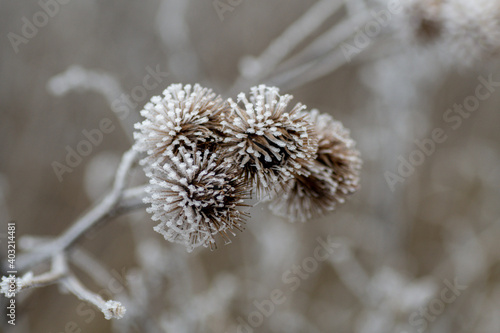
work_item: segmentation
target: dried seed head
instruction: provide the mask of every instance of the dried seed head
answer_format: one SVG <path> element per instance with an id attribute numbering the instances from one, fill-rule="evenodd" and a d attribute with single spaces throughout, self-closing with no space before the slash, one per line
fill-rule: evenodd
<path id="1" fill-rule="evenodd" d="M 489 60 L 500 53 L 500 2 L 491 0 L 406 0 L 402 2 L 403 14 L 398 20 L 397 28 L 403 39 L 411 44 L 417 43 L 423 45 L 435 47 L 435 49 L 445 61 L 456 65 L 469 66 Z"/>
<path id="2" fill-rule="evenodd" d="M 222 123 L 224 133 L 226 137 L 224 142 L 228 153 L 236 154 L 233 157 L 237 164 L 242 168 L 244 177 L 248 182 L 256 185 L 258 198 L 262 198 L 267 194 L 273 194 L 277 186 L 281 186 L 295 174 L 302 175 L 307 173 L 307 166 L 311 164 L 314 158 L 317 147 L 311 124 L 306 120 L 306 116 L 300 113 L 305 107 L 299 103 L 288 112 L 287 107 L 293 97 L 289 95 L 279 95 L 279 88 L 262 85 L 257 87 L 252 87 L 249 100 L 243 92 L 238 97 L 238 102 L 242 102 L 242 107 L 230 99 L 231 112 Z"/>
<path id="3" fill-rule="evenodd" d="M 193 153 L 186 151 L 185 147 L 179 147 L 177 154 L 169 149 L 166 154 L 166 162 L 161 166 L 155 164 L 147 175 L 150 179 L 150 184 L 147 188 L 148 197 L 144 201 L 152 205 L 147 211 L 153 215 L 152 219 L 160 222 L 154 230 L 164 235 L 167 240 L 185 244 L 189 252 L 201 245 L 215 247 L 214 235 L 219 234 L 229 243 L 228 233 L 234 234 L 233 229 L 241 230 L 246 214 L 238 209 L 244 205 L 243 200 L 249 197 L 249 190 L 245 182 L 236 172 L 234 165 L 224 161 L 215 154 L 207 150 L 203 153 L 199 151 Z"/>
<path id="4" fill-rule="evenodd" d="M 484 61 L 489 60 L 500 53 L 500 2 L 495 0 L 449 0 L 443 2 L 442 14 L 446 32 L 445 41 L 443 47 L 447 57 L 453 61 L 468 66 Z"/>
<path id="5" fill-rule="evenodd" d="M 340 122 L 336 121 L 328 114 L 321 114 L 316 110 L 312 110 L 308 119 L 313 123 L 318 139 L 318 153 L 314 164 L 308 167 L 309 176 L 297 175 L 288 182 L 288 189 L 276 196 L 270 207 L 276 214 L 288 217 L 292 221 L 298 220 L 303 222 L 313 217 L 334 209 L 338 203 L 343 203 L 346 197 L 356 191 L 359 185 L 359 175 L 361 164 L 359 153 L 355 148 L 355 142 L 350 138 L 348 130 L 344 128 Z"/>
<path id="6" fill-rule="evenodd" d="M 193 87 L 189 85 L 173 84 L 163 91 L 163 97 L 154 95 L 141 112 L 142 116 L 146 118 L 143 122 L 135 125 L 137 131 L 133 134 L 136 140 L 135 149 L 141 152 L 147 152 L 148 156 L 143 160 L 143 164 L 152 164 L 157 161 L 160 165 L 171 150 L 175 152 L 182 146 L 197 147 L 202 150 L 212 148 L 213 144 L 220 140 L 219 131 L 222 113 L 227 106 L 226 102 L 207 88 L 203 88 L 196 83 Z"/>
<path id="7" fill-rule="evenodd" d="M 423 45 L 431 43 L 437 40 L 442 36 L 443 24 L 441 16 L 441 4 L 442 0 L 405 0 L 402 4 L 403 14 L 398 26 L 400 29 L 399 33 L 403 34 L 403 38 L 411 43 L 415 42 Z"/>

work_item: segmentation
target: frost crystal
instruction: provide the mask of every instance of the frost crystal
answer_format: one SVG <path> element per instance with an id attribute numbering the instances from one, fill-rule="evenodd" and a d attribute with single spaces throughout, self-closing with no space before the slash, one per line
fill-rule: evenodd
<path id="1" fill-rule="evenodd" d="M 276 196 L 270 207 L 276 214 L 285 216 L 292 220 L 305 221 L 313 216 L 319 215 L 334 209 L 337 203 L 343 203 L 346 196 L 355 192 L 359 185 L 359 173 L 361 165 L 359 153 L 355 148 L 355 143 L 349 136 L 349 131 L 343 127 L 341 123 L 334 120 L 329 114 L 321 114 L 316 110 L 312 110 L 308 119 L 313 123 L 318 139 L 318 150 L 316 159 L 313 165 L 308 167 L 308 175 L 298 175 L 289 182 L 286 190 Z"/>
<path id="2" fill-rule="evenodd" d="M 161 222 L 154 228 L 168 240 L 185 244 L 189 252 L 200 245 L 215 247 L 214 235 L 219 234 L 228 242 L 228 233 L 234 234 L 233 229 L 241 230 L 246 214 L 238 209 L 248 197 L 248 188 L 243 178 L 239 176 L 234 164 L 225 161 L 216 154 L 207 150 L 203 153 L 199 151 L 192 153 L 181 147 L 177 154 L 169 150 L 166 155 L 167 161 L 163 166 L 155 165 L 147 175 L 150 179 L 150 185 L 146 190 L 149 196 L 145 201 L 151 205 L 147 212 L 153 214 L 152 219 Z"/>
<path id="3" fill-rule="evenodd" d="M 20 277 L 15 278 L 15 290 L 9 289 L 11 288 L 12 278 L 8 276 L 2 276 L 2 278 L 0 284 L 0 293 L 5 295 L 7 298 L 9 294 L 15 293 L 14 294 L 18 292 L 26 286 L 29 285 L 33 277 L 33 273 L 30 271 Z"/>
<path id="4" fill-rule="evenodd" d="M 10 292 L 10 284 L 12 279 L 7 276 L 2 276 L 2 279 L 0 283 L 0 293 L 8 297 L 8 296 Z M 19 289 L 19 287 L 17 287 L 15 291 L 17 292 Z"/>
<path id="5" fill-rule="evenodd" d="M 230 99 L 231 113 L 229 119 L 222 120 L 223 131 L 227 136 L 224 141 L 228 152 L 236 153 L 235 159 L 242 169 L 244 178 L 251 183 L 256 185 L 258 197 L 263 197 L 267 194 L 272 194 L 276 189 L 276 185 L 281 186 L 289 179 L 296 174 L 301 175 L 307 174 L 306 168 L 312 161 L 317 148 L 311 125 L 300 112 L 305 106 L 298 104 L 287 112 L 287 106 L 293 97 L 289 95 L 279 95 L 279 88 L 261 85 L 257 87 L 252 87 L 249 100 L 243 92 L 238 97 L 238 102 L 243 102 L 243 108 Z"/>
<path id="6" fill-rule="evenodd" d="M 136 131 L 134 137 L 136 141 L 134 148 L 141 152 L 146 152 L 148 155 L 142 164 L 151 164 L 162 161 L 170 150 L 176 151 L 181 146 L 197 146 L 201 149 L 209 148 L 221 138 L 218 129 L 220 125 L 220 116 L 227 106 L 226 102 L 210 90 L 197 84 L 192 87 L 191 85 L 171 84 L 163 93 L 164 97 L 158 96 L 152 97 L 150 102 L 145 105 L 140 114 L 147 119 L 135 125 Z"/>
<path id="7" fill-rule="evenodd" d="M 119 302 L 110 300 L 105 303 L 105 308 L 102 309 L 105 316 L 105 319 L 109 320 L 113 318 L 119 319 L 122 318 L 126 311 L 126 308 Z"/>

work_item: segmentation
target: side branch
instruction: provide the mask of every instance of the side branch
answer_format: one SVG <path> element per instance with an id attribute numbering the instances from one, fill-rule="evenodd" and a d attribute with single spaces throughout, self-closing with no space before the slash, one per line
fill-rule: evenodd
<path id="1" fill-rule="evenodd" d="M 19 256 L 17 260 L 17 268 L 21 271 L 26 270 L 31 267 L 54 256 L 57 253 L 64 252 L 91 229 L 95 226 L 112 218 L 136 208 L 143 207 L 141 201 L 143 194 L 143 187 L 124 190 L 127 182 L 129 172 L 134 164 L 137 160 L 137 153 L 133 150 L 129 150 L 123 155 L 122 160 L 117 172 L 112 190 L 108 193 L 104 199 L 81 217 L 66 231 L 56 239 L 38 248 L 36 252 L 32 252 Z"/>

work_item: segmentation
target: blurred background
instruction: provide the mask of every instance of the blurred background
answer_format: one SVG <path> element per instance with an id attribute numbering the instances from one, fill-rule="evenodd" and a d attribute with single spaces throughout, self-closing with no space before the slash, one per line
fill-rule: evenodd
<path id="1" fill-rule="evenodd" d="M 5 259 L 7 222 L 16 220 L 18 240 L 25 236 L 56 237 L 108 191 L 122 154 L 132 145 L 133 123 L 139 120 L 141 107 L 171 83 L 199 83 L 228 98 L 258 83 L 274 84 L 308 106 L 330 114 L 349 128 L 363 159 L 361 190 L 332 213 L 305 223 L 293 223 L 272 215 L 264 203 L 251 208 L 246 230 L 215 251 L 202 248 L 188 254 L 183 246 L 169 243 L 153 230 L 155 223 L 143 209 L 113 220 L 80 241 L 71 253 L 71 269 L 90 290 L 124 304 L 128 311 L 123 319 L 104 320 L 103 314 L 54 285 L 19 293 L 16 326 L 3 325 L 3 330 L 17 332 L 357 332 L 361 333 L 466 332 L 497 332 L 500 328 L 500 223 L 500 134 L 499 130 L 500 68 L 494 52 L 483 57 L 482 50 L 490 51 L 496 45 L 466 33 L 441 38 L 442 31 L 454 32 L 455 26 L 437 20 L 432 5 L 454 1 L 402 1 L 395 7 L 383 2 L 358 0 L 189 0 L 101 1 L 43 0 L 39 2 L 0 0 L 0 242 Z M 111 119 L 113 130 L 70 167 L 66 161 L 68 153 L 86 139 L 84 132 L 98 129 L 103 119 Z M 498 33 L 498 13 L 490 10 L 495 1 L 461 2 L 456 3 L 486 6 L 470 12 L 477 18 L 487 10 L 493 23 L 477 33 Z M 317 247 L 328 241 L 335 245 L 324 261 L 314 257 Z M 134 183 L 146 182 L 142 170 L 136 170 Z M 39 273 L 49 268 L 41 265 L 34 270 Z M 284 294 L 276 299 L 276 289 Z"/>

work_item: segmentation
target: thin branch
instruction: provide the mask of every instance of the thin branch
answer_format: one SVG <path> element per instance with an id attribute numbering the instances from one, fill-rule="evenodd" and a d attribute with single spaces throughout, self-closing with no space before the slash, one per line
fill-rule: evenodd
<path id="1" fill-rule="evenodd" d="M 108 284 L 112 279 L 112 275 L 108 271 L 97 259 L 93 257 L 85 250 L 75 246 L 72 250 L 70 256 L 71 262 L 82 271 L 89 275 L 97 284 L 104 286 Z"/>
<path id="2" fill-rule="evenodd" d="M 116 102 L 121 100 L 128 103 L 131 102 L 129 95 L 125 95 L 118 79 L 114 76 L 105 72 L 86 69 L 75 65 L 69 67 L 66 71 L 53 77 L 48 81 L 47 88 L 54 96 L 62 96 L 73 90 L 91 91 L 102 95 L 107 101 L 109 106 L 113 109 Z M 132 131 L 134 123 L 140 120 L 139 114 L 132 109 L 126 117 L 117 117 L 121 126 L 124 130 L 130 143 L 134 142 Z"/>
<path id="3" fill-rule="evenodd" d="M 106 301 L 100 296 L 85 288 L 76 277 L 72 275 L 69 275 L 61 279 L 60 283 L 70 292 L 82 300 L 88 302 L 92 304 L 102 311 L 104 315 L 107 320 L 114 318 L 120 319 L 125 314 L 126 310 L 121 303 L 113 300 Z"/>
<path id="4" fill-rule="evenodd" d="M 273 78 L 269 79 L 269 83 L 279 86 L 284 90 L 289 90 L 300 87 L 328 75 L 349 62 L 341 49 L 336 49 L 336 50 L 323 59 L 309 63 Z M 359 50 L 360 53 L 364 52 L 371 47 L 375 43 L 371 43 L 366 48 Z"/>
<path id="5" fill-rule="evenodd" d="M 129 172 L 137 159 L 137 153 L 133 150 L 129 150 L 123 156 L 122 161 L 118 169 L 112 191 L 98 204 L 79 219 L 65 232 L 59 237 L 53 241 L 39 248 L 36 252 L 32 252 L 19 256 L 17 260 L 17 266 L 18 270 L 25 270 L 30 267 L 53 256 L 56 253 L 65 251 L 87 232 L 99 223 L 106 221 L 120 213 L 127 212 L 129 207 L 124 206 L 124 202 L 130 201 L 134 203 L 135 207 L 138 205 L 137 201 L 134 197 L 141 194 L 140 190 L 134 189 L 128 191 L 124 191 L 127 181 Z"/>
<path id="6" fill-rule="evenodd" d="M 286 60 L 283 64 L 279 66 L 278 70 L 288 70 L 292 69 L 319 58 L 327 54 L 333 50 L 350 37 L 352 37 L 357 32 L 356 28 L 365 24 L 371 17 L 367 12 L 363 12 L 352 17 L 346 18 L 318 37 L 305 48 L 297 54 Z"/>
<path id="7" fill-rule="evenodd" d="M 231 91 L 238 91 L 247 85 L 251 85 L 258 82 L 270 72 L 285 58 L 289 55 L 291 51 L 314 32 L 318 28 L 343 5 L 343 1 L 327 0 L 320 0 L 314 5 L 304 14 L 287 28 L 280 36 L 276 38 L 258 58 L 252 61 L 258 66 L 254 72 L 250 73 L 243 68 L 243 72 L 235 82 Z"/>
<path id="8" fill-rule="evenodd" d="M 16 294 L 24 290 L 32 288 L 45 286 L 50 285 L 56 283 L 65 276 L 67 275 L 68 269 L 65 256 L 61 253 L 57 253 L 52 259 L 52 263 L 50 271 L 36 276 L 34 276 L 32 272 L 27 272 L 24 276 L 16 278 L 16 288 L 15 292 Z M 4 276 L 1 283 L 1 292 L 7 296 L 11 291 L 11 283 L 14 281 L 11 281 L 10 277 Z"/>

